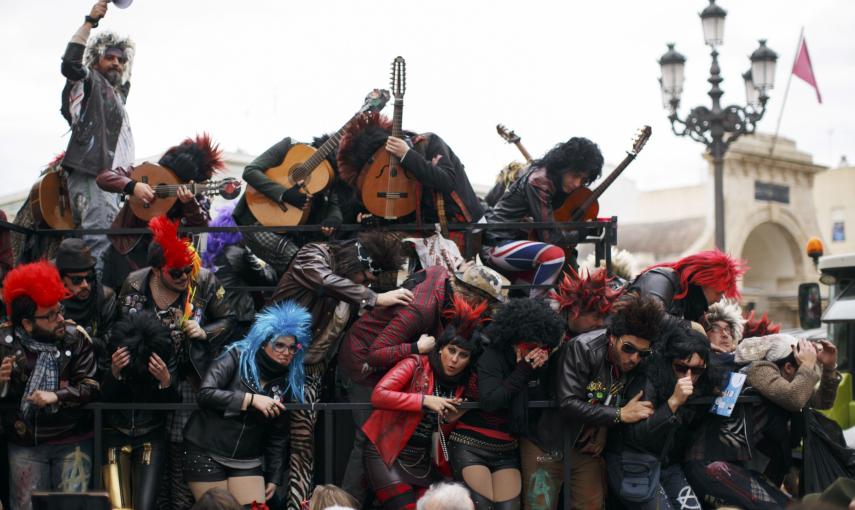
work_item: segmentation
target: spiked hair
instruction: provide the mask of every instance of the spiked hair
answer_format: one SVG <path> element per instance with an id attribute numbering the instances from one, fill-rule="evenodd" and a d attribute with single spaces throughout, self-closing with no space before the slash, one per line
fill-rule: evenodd
<path id="1" fill-rule="evenodd" d="M 456 295 L 452 299 L 452 307 L 444 311 L 443 315 L 448 324 L 437 340 L 437 350 L 449 344 L 453 344 L 469 351 L 473 358 L 480 352 L 481 343 L 480 336 L 480 327 L 490 320 L 487 314 L 488 306 L 486 300 L 474 307 L 466 300 Z"/>
<path id="2" fill-rule="evenodd" d="M 727 254 L 716 249 L 701 252 L 687 256 L 677 261 L 657 264 L 649 267 L 642 272 L 658 267 L 668 267 L 674 269 L 679 277 L 682 291 L 674 296 L 674 299 L 682 299 L 689 293 L 689 284 L 708 287 L 723 293 L 728 299 L 739 299 L 741 295 L 737 287 L 737 280 L 749 269 L 745 260 L 733 258 Z"/>
<path id="3" fill-rule="evenodd" d="M 157 354 L 167 365 L 174 354 L 169 330 L 152 312 L 144 311 L 137 313 L 129 314 L 114 324 L 110 332 L 110 351 L 112 352 L 121 347 L 127 347 L 131 357 L 131 363 L 122 369 L 122 373 L 135 383 L 153 379 L 147 368 L 151 354 Z"/>
<path id="4" fill-rule="evenodd" d="M 124 53 L 127 60 L 123 72 L 121 79 L 121 84 L 124 85 L 129 81 L 132 73 L 133 62 L 135 51 L 135 44 L 129 37 L 122 37 L 115 33 L 110 31 L 105 31 L 89 38 L 84 52 L 83 61 L 84 66 L 90 68 L 99 62 L 109 48 L 120 48 Z"/>
<path id="5" fill-rule="evenodd" d="M 210 137 L 206 132 L 199 135 L 194 139 L 187 138 L 179 144 L 167 150 L 159 160 L 159 164 L 172 170 L 184 181 L 192 180 L 198 182 L 209 180 L 214 172 L 225 169 L 225 163 L 222 159 L 222 151 L 217 144 L 213 143 Z"/>
<path id="6" fill-rule="evenodd" d="M 151 219 L 148 226 L 153 235 L 153 240 L 149 248 L 148 258 L 150 265 L 159 268 L 165 267 L 170 268 L 181 268 L 192 264 L 194 268 L 193 277 L 198 272 L 196 268 L 199 264 L 199 258 L 189 241 L 180 238 L 178 234 L 178 223 L 169 219 L 165 216 L 159 216 Z"/>
<path id="7" fill-rule="evenodd" d="M 204 268 L 213 269 L 216 257 L 220 255 L 227 246 L 239 244 L 243 239 L 241 232 L 237 231 L 233 232 L 208 232 L 205 250 L 202 256 L 202 261 Z M 233 201 L 217 211 L 218 215 L 210 222 L 209 226 L 216 227 L 232 227 L 237 225 L 232 215 L 235 206 Z"/>
<path id="8" fill-rule="evenodd" d="M 343 181 L 352 186 L 356 186 L 358 175 L 374 154 L 385 142 L 392 130 L 392 124 L 390 120 L 378 112 L 361 115 L 347 126 L 340 142 L 337 157 L 339 175 Z"/>
<path id="9" fill-rule="evenodd" d="M 744 324 L 743 335 L 743 339 L 765 336 L 780 333 L 781 325 L 772 322 L 764 311 L 761 318 L 755 320 L 755 312 L 752 310 L 745 318 L 746 320 Z"/>
<path id="10" fill-rule="evenodd" d="M 571 268 L 569 268 L 558 288 L 558 292 L 550 292 L 551 297 L 558 301 L 560 310 L 565 311 L 574 319 L 583 314 L 592 313 L 603 316 L 607 315 L 616 301 L 621 295 L 623 291 L 613 289 L 610 284 L 613 278 L 608 276 L 606 270 L 602 268 L 581 275 Z"/>
<path id="11" fill-rule="evenodd" d="M 743 317 L 742 309 L 738 302 L 729 300 L 722 300 L 709 307 L 704 319 L 706 324 L 705 329 L 708 331 L 712 323 L 720 321 L 726 322 L 732 333 L 733 340 L 737 345 L 742 339 L 746 321 Z"/>
<path id="12" fill-rule="evenodd" d="M 47 308 L 55 305 L 62 300 L 68 298 L 70 294 L 64 284 L 56 267 L 45 259 L 37 262 L 20 265 L 8 272 L 3 283 L 3 300 L 6 304 L 8 314 L 16 325 L 20 325 L 20 318 L 31 318 L 37 306 Z M 13 314 L 13 303 L 19 299 L 26 299 L 32 304 L 24 308 L 31 308 L 32 313 L 26 313 L 31 317 L 15 317 L 19 314 Z"/>
<path id="13" fill-rule="evenodd" d="M 310 331 L 312 318 L 307 310 L 293 301 L 286 301 L 267 307 L 256 315 L 254 323 L 244 339 L 229 346 L 226 350 L 240 349 L 239 369 L 242 378 L 255 390 L 260 392 L 262 388 L 258 367 L 255 359 L 258 351 L 267 343 L 280 336 L 293 336 L 298 349 L 289 366 L 289 388 L 296 399 L 300 402 L 304 402 L 304 394 L 305 372 L 303 364 L 305 353 L 311 341 Z"/>

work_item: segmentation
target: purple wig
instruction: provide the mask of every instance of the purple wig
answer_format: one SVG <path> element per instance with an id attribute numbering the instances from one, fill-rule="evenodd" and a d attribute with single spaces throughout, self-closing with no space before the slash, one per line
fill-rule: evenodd
<path id="1" fill-rule="evenodd" d="M 241 242 L 243 238 L 241 232 L 209 232 L 207 235 L 207 241 L 205 250 L 202 256 L 203 266 L 213 270 L 214 262 L 215 258 L 228 246 L 236 244 Z M 237 226 L 232 214 L 235 207 L 234 203 L 230 203 L 219 209 L 218 214 L 209 224 L 209 226 L 216 227 L 230 227 Z"/>

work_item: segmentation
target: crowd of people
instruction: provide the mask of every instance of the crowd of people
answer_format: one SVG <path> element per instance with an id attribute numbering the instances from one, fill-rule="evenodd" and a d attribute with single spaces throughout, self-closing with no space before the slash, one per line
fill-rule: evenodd
<path id="1" fill-rule="evenodd" d="M 571 193 L 599 178 L 604 160 L 597 145 L 586 138 L 572 137 L 500 182 L 487 207 L 475 194 L 458 157 L 437 134 L 404 131 L 404 139 L 391 136 L 391 122 L 377 112 L 360 116 L 333 137 L 341 143 L 326 159 L 335 172 L 333 184 L 319 194 L 308 193 L 301 181 L 288 188 L 268 175 L 297 144 L 287 137 L 246 166 L 243 180 L 277 205 L 301 208 L 320 230 L 234 229 L 193 236 L 181 234 L 181 226 L 260 226 L 245 196 L 213 218 L 208 198 L 181 185 L 169 212 L 145 222 L 118 198 L 123 195 L 149 204 L 159 198 L 150 183 L 133 179 L 133 140 L 125 108 L 134 44 L 107 31 L 90 37 L 108 8 L 99 0 L 68 44 L 61 70 L 67 79 L 62 110 L 72 128 L 68 150 L 54 165 L 66 172 L 77 222 L 81 229 L 147 227 L 150 234 L 68 237 L 51 248 L 30 239 L 12 253 L 1 237 L 3 322 L 0 328 L 0 388 L 12 510 L 30 510 L 34 491 L 83 492 L 93 485 L 93 422 L 85 403 L 195 404 L 192 410 L 165 411 L 153 406 L 104 411 L 104 484 L 115 508 L 155 509 L 222 508 L 362 508 L 372 503 L 384 509 L 556 509 L 565 478 L 574 508 L 782 508 L 801 494 L 790 482 L 795 417 L 804 409 L 830 407 L 840 381 L 835 345 L 783 336 L 767 318 L 743 317 L 737 283 L 747 269 L 745 262 L 713 249 L 647 268 L 629 282 L 601 269 L 577 272 L 574 247 L 580 233 L 560 228 L 486 230 L 480 250 L 473 250 L 457 236 L 429 238 L 438 257 L 420 257 L 417 265 L 393 223 L 555 222 L 553 212 Z M 355 435 L 340 488 L 314 485 L 316 411 L 291 406 L 333 401 L 342 391 L 348 402 L 372 404 L 352 410 Z M 419 201 L 415 214 L 393 221 L 368 215 L 357 194 L 360 176 L 377 151 L 386 149 L 418 180 Z M 207 181 L 225 165 L 215 143 L 205 134 L 171 147 L 158 162 L 188 184 Z M 720 416 L 690 399 L 721 396 L 734 373 L 762 397 Z M 311 143 L 316 149 L 332 139 L 324 134 Z M 529 289 L 508 291 L 511 283 L 530 283 Z M 552 407 L 531 407 L 531 401 L 555 401 Z M 359 223 L 364 228 L 344 232 L 340 225 Z"/>

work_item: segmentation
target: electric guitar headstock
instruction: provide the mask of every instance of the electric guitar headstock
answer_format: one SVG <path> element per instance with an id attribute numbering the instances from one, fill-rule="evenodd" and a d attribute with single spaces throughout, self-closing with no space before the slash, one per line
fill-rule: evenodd
<path id="1" fill-rule="evenodd" d="M 513 130 L 509 130 L 502 124 L 498 124 L 496 127 L 499 136 L 503 138 L 507 143 L 512 144 L 519 143 L 521 140 L 520 136 L 516 134 Z"/>
<path id="2" fill-rule="evenodd" d="M 637 130 L 633 138 L 632 150 L 630 150 L 630 154 L 637 155 L 643 148 L 649 139 L 652 133 L 652 128 L 648 124 Z"/>
<path id="3" fill-rule="evenodd" d="M 373 89 L 365 98 L 363 106 L 359 110 L 358 114 L 379 112 L 386 106 L 391 96 L 389 91 L 384 89 Z"/>
<path id="4" fill-rule="evenodd" d="M 402 100 L 405 93 L 406 87 L 406 64 L 404 58 L 399 56 L 394 59 L 391 68 L 391 84 L 392 94 L 396 100 Z"/>

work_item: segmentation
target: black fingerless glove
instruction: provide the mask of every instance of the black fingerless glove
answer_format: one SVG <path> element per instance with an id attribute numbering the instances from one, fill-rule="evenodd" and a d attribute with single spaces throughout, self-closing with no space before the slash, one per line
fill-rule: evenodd
<path id="1" fill-rule="evenodd" d="M 305 194 L 299 190 L 299 185 L 295 185 L 283 192 L 281 200 L 282 202 L 286 202 L 298 208 L 302 208 L 305 204 L 308 198 L 306 194 Z"/>

